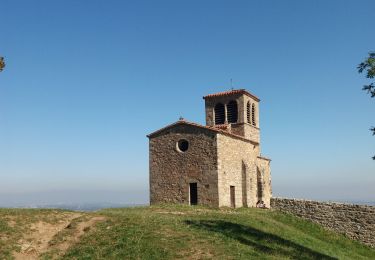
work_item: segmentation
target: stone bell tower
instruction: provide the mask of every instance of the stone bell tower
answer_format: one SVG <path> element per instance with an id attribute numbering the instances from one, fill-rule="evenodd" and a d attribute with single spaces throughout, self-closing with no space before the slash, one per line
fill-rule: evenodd
<path id="1" fill-rule="evenodd" d="M 229 131 L 232 133 L 243 137 L 259 144 L 260 142 L 259 117 L 259 103 L 260 99 L 243 89 L 238 89 L 209 95 L 202 97 L 205 101 L 206 123 L 207 126 L 221 128 Z"/>

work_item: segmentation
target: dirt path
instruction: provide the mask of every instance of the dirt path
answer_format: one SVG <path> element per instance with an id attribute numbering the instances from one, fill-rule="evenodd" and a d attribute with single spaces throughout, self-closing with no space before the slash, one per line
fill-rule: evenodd
<path id="1" fill-rule="evenodd" d="M 13 255 L 16 260 L 33 259 L 38 259 L 38 257 L 52 249 L 58 249 L 60 253 L 65 252 L 73 243 L 78 241 L 80 237 L 96 223 L 105 219 L 104 217 L 88 217 L 83 215 L 83 213 L 64 213 L 60 220 L 55 223 L 48 223 L 43 221 L 39 221 L 30 225 L 29 232 L 26 232 L 23 238 L 18 241 L 18 243 L 21 249 L 20 252 L 15 252 Z M 51 242 L 60 234 L 64 234 L 63 241 L 56 244 Z M 67 230 L 70 232 L 65 232 Z"/>
<path id="2" fill-rule="evenodd" d="M 93 217 L 87 221 L 82 222 L 78 223 L 77 227 L 76 228 L 76 232 L 74 236 L 69 236 L 65 238 L 64 242 L 60 244 L 57 246 L 55 247 L 61 252 L 65 252 L 70 246 L 76 242 L 78 242 L 81 236 L 86 232 L 93 226 L 98 222 L 106 220 L 105 219 L 105 217 Z"/>

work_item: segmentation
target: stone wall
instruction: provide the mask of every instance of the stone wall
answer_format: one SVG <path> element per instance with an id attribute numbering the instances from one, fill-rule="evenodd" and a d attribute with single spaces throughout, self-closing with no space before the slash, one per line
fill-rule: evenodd
<path id="1" fill-rule="evenodd" d="M 238 123 L 236 124 L 232 124 L 231 127 L 231 132 L 234 134 L 236 134 L 244 137 L 254 142 L 259 144 L 260 142 L 260 129 L 251 125 L 247 123 Z"/>
<path id="2" fill-rule="evenodd" d="M 235 207 L 255 207 L 258 200 L 263 200 L 268 208 L 270 205 L 271 190 L 270 185 L 270 165 L 269 160 L 265 160 L 258 157 L 259 153 L 259 146 L 249 141 L 245 141 L 220 134 L 217 135 L 218 160 L 218 178 L 219 200 L 219 206 L 231 206 L 230 195 L 230 186 L 235 186 Z M 262 173 L 263 197 L 258 199 L 258 188 L 257 186 L 258 178 L 257 174 L 259 169 L 261 175 Z"/>
<path id="3" fill-rule="evenodd" d="M 262 186 L 261 199 L 265 204 L 268 209 L 270 206 L 270 200 L 272 196 L 271 175 L 270 164 L 270 160 L 265 158 L 259 157 L 257 157 L 257 182 L 260 181 Z M 258 199 L 259 201 L 259 196 Z"/>
<path id="4" fill-rule="evenodd" d="M 245 141 L 220 134 L 217 135 L 218 156 L 218 177 L 219 199 L 220 203 L 219 206 L 224 206 L 231 207 L 230 194 L 230 186 L 235 186 L 235 207 L 242 207 L 247 205 L 251 206 L 255 205 L 254 200 L 248 201 L 242 197 L 250 188 L 250 182 L 254 174 L 250 169 L 254 169 L 256 157 L 258 153 L 258 147 L 247 141 Z"/>
<path id="5" fill-rule="evenodd" d="M 375 206 L 357 205 L 352 204 L 330 203 L 304 200 L 273 198 L 271 200 L 271 207 L 278 210 L 289 213 L 310 220 L 335 231 L 344 234 L 348 237 L 362 242 L 375 248 Z"/>
<path id="6" fill-rule="evenodd" d="M 178 125 L 173 128 L 165 131 L 151 138 L 149 146 L 150 154 L 149 162 L 150 170 L 150 204 L 161 203 L 189 203 L 189 183 L 196 182 L 198 187 L 198 204 L 213 206 L 218 206 L 217 169 L 217 160 L 216 133 L 212 131 L 187 125 Z M 177 142 L 181 139 L 186 139 L 189 143 L 189 147 L 186 152 L 182 152 L 177 149 Z"/>

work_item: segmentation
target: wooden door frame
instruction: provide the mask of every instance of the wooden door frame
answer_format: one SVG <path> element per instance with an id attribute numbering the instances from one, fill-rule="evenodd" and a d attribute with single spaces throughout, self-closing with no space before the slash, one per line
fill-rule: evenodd
<path id="1" fill-rule="evenodd" d="M 235 194 L 235 186 L 230 186 L 230 205 L 233 209 L 234 208 L 236 207 Z"/>
<path id="2" fill-rule="evenodd" d="M 189 205 L 198 205 L 198 183 L 196 182 L 193 182 L 189 183 Z M 192 204 L 192 196 L 191 189 L 193 184 L 195 184 L 196 198 L 196 203 Z"/>

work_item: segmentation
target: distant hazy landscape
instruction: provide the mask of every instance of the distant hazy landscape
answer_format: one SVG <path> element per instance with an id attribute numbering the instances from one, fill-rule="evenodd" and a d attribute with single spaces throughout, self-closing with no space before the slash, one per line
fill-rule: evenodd
<path id="1" fill-rule="evenodd" d="M 62 209 L 78 211 L 94 211 L 102 209 L 113 208 L 123 208 L 139 206 L 146 206 L 150 204 L 146 203 L 133 204 L 129 203 L 119 203 L 101 202 L 93 203 L 64 203 L 42 204 L 30 204 L 8 205 L 0 205 L 0 208 L 27 208 L 32 209 L 30 208 L 41 209 Z M 336 202 L 343 203 L 355 204 L 364 205 L 375 206 L 375 201 L 370 202 L 362 201 L 338 201 Z"/>
<path id="2" fill-rule="evenodd" d="M 47 204 L 39 204 L 21 205 L 13 207 L 6 207 L 9 208 L 24 208 L 33 209 L 31 208 L 40 209 L 62 209 L 78 211 L 94 211 L 102 209 L 111 208 L 123 208 L 139 206 L 145 206 L 149 204 L 134 204 L 108 203 L 102 202 L 104 203 L 75 203 L 69 204 L 69 203 Z"/>

